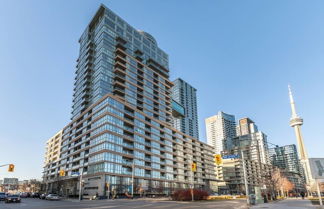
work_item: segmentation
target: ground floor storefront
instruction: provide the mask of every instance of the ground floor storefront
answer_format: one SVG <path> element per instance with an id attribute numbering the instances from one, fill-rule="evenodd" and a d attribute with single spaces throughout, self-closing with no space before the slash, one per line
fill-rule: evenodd
<path id="1" fill-rule="evenodd" d="M 132 183 L 132 177 L 126 176 L 119 176 L 103 174 L 104 175 L 92 176 L 83 176 L 81 186 L 82 191 L 81 193 L 83 197 L 101 196 L 106 197 L 116 195 L 120 197 L 127 196 L 133 193 L 135 197 L 136 196 L 145 196 L 149 197 L 156 196 L 167 196 L 171 195 L 175 191 L 181 189 L 191 188 L 192 184 L 183 182 L 179 182 L 167 180 L 151 179 L 142 178 L 134 177 L 134 183 Z M 49 193 L 54 193 L 64 197 L 76 197 L 79 195 L 80 181 L 80 177 L 75 177 L 73 178 L 63 179 L 59 179 L 55 181 L 50 182 L 46 182 L 44 188 L 44 192 Z M 211 181 L 206 180 L 199 183 L 194 183 L 194 188 L 205 190 L 211 193 L 215 191 L 214 190 Z"/>

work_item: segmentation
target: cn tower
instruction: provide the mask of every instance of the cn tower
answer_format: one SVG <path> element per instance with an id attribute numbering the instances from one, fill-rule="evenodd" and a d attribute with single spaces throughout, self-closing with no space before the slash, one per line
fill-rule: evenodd
<path id="1" fill-rule="evenodd" d="M 290 102 L 292 115 L 290 121 L 290 126 L 294 128 L 295 133 L 297 141 L 298 151 L 299 156 L 301 163 L 302 166 L 304 170 L 305 178 L 307 186 L 310 186 L 312 177 L 311 176 L 310 168 L 309 164 L 308 157 L 304 143 L 301 130 L 301 126 L 303 125 L 303 119 L 297 115 L 295 104 L 290 85 L 288 85 L 288 87 Z"/>

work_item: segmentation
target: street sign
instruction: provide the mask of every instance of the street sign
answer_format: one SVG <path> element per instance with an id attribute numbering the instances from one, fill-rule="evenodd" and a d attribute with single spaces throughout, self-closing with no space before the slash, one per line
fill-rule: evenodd
<path id="1" fill-rule="evenodd" d="M 309 162 L 312 176 L 314 179 L 324 179 L 324 158 L 309 158 Z"/>
<path id="2" fill-rule="evenodd" d="M 81 174 L 78 172 L 73 172 L 72 171 L 71 176 L 79 176 Z"/>
<path id="3" fill-rule="evenodd" d="M 228 155 L 222 156 L 222 159 L 238 159 L 241 157 L 239 155 L 235 154 L 231 155 Z"/>

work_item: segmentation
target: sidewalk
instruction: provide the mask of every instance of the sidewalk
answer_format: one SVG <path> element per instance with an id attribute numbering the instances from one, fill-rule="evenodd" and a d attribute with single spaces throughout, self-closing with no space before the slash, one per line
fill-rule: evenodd
<path id="1" fill-rule="evenodd" d="M 318 205 L 312 205 L 311 201 L 306 199 L 302 200 L 303 199 L 285 199 L 285 200 L 269 203 L 261 204 L 254 206 L 251 207 L 251 209 L 263 208 L 276 209 L 321 209 L 321 207 Z"/>

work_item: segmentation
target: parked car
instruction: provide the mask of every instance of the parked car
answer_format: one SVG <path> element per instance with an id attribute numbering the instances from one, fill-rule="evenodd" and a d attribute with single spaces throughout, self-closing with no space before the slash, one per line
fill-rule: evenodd
<path id="1" fill-rule="evenodd" d="M 3 200 L 5 200 L 6 194 L 7 193 L 0 192 L 0 201 Z"/>
<path id="2" fill-rule="evenodd" d="M 21 198 L 27 198 L 27 193 L 26 192 L 22 192 L 20 195 Z"/>
<path id="3" fill-rule="evenodd" d="M 38 193 L 32 193 L 32 198 L 39 198 L 40 196 L 40 194 Z"/>
<path id="4" fill-rule="evenodd" d="M 50 194 L 46 196 L 46 200 L 60 200 L 60 197 L 58 195 L 54 194 Z"/>
<path id="5" fill-rule="evenodd" d="M 21 201 L 21 199 L 19 195 L 9 195 L 11 194 L 7 195 L 5 199 L 5 203 L 15 202 L 16 203 L 20 203 Z"/>
<path id="6" fill-rule="evenodd" d="M 47 194 L 45 193 L 41 193 L 43 194 L 40 194 L 39 198 L 42 199 L 46 199 Z"/>

